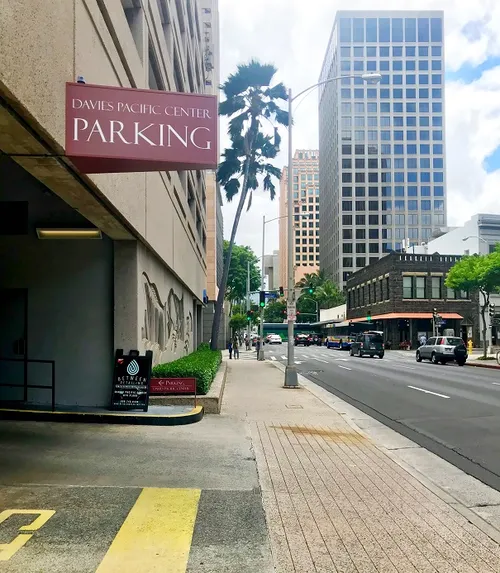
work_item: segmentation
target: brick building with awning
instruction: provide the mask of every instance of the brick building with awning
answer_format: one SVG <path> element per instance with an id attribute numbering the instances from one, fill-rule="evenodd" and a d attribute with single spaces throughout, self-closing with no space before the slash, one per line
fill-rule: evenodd
<path id="1" fill-rule="evenodd" d="M 437 332 L 442 333 L 449 329 L 466 340 L 470 338 L 478 345 L 479 325 L 477 319 L 478 294 L 448 289 L 444 283 L 447 273 L 461 257 L 454 255 L 441 255 L 437 253 L 430 255 L 403 253 L 392 253 L 351 275 L 346 284 L 347 304 L 347 313 L 346 322 L 356 323 L 361 322 L 370 324 L 372 329 L 383 331 L 385 340 L 392 342 L 392 348 L 398 348 L 403 342 L 410 342 L 412 348 L 417 347 L 419 338 L 423 333 L 429 338 L 433 333 L 433 312 L 435 308 L 440 318 Z"/>

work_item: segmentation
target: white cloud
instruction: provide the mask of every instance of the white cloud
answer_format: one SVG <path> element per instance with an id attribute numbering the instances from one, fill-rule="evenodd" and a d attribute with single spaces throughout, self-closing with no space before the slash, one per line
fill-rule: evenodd
<path id="1" fill-rule="evenodd" d="M 276 78 L 297 92 L 317 81 L 336 12 L 340 9 L 401 9 L 401 0 L 386 0 L 377 4 L 371 0 L 294 0 L 219 0 L 221 23 L 221 82 L 240 64 L 254 57 L 264 62 L 273 62 L 279 70 Z M 500 212 L 500 172 L 486 173 L 483 161 L 500 143 L 500 66 L 484 73 L 480 79 L 468 85 L 455 81 L 446 85 L 447 174 L 448 180 L 448 224 L 460 224 L 479 211 Z M 457 71 L 465 63 L 476 66 L 492 56 L 500 55 L 500 4 L 494 0 L 478 0 L 471 2 L 460 0 L 407 0 L 404 9 L 443 9 L 445 13 L 446 70 Z M 262 214 L 269 218 L 277 217 L 278 201 L 271 202 L 263 192 L 257 192 L 251 210 L 243 215 L 236 242 L 250 245 L 257 253 L 261 252 Z M 317 96 L 314 91 L 299 107 L 295 115 L 294 148 L 318 148 Z M 278 247 L 278 224 L 270 223 L 266 232 L 266 253 Z M 236 206 L 234 202 L 224 207 L 225 236 L 229 236 Z M 275 163 L 281 168 L 286 162 L 286 137 L 282 137 L 283 150 Z M 226 141 L 222 138 L 222 149 Z"/>

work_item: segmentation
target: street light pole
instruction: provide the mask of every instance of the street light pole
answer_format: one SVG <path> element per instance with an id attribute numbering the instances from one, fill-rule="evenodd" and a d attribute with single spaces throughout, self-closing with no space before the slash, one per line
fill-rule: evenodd
<path id="1" fill-rule="evenodd" d="M 317 87 L 331 82 L 340 80 L 345 77 L 361 77 L 366 83 L 378 83 L 381 79 L 381 73 L 370 73 L 331 77 L 306 88 L 293 97 L 291 88 L 288 91 L 288 183 L 287 187 L 288 213 L 288 246 L 288 296 L 287 300 L 288 328 L 288 357 L 285 372 L 284 388 L 298 388 L 298 380 L 294 357 L 294 338 L 295 306 L 295 290 L 294 255 L 295 249 L 293 248 L 294 230 L 293 183 L 293 156 L 292 133 L 293 120 L 292 107 L 293 101 L 302 95 Z"/>
<path id="2" fill-rule="evenodd" d="M 295 310 L 295 292 L 294 269 L 294 250 L 293 246 L 294 230 L 293 184 L 293 164 L 292 127 L 293 123 L 292 112 L 292 102 L 293 104 L 292 90 L 289 88 L 288 97 L 288 171 L 287 191 L 288 235 L 287 245 L 288 263 L 287 316 L 288 322 L 288 353 L 284 384 L 285 388 L 298 388 L 297 370 L 295 366 L 294 355 L 294 332 Z"/>
<path id="3" fill-rule="evenodd" d="M 247 314 L 250 309 L 250 261 L 248 261 L 247 264 L 247 287 L 246 306 Z M 247 341 L 250 342 L 251 328 L 251 319 L 249 320 L 248 314 L 247 316 Z"/>
<path id="4" fill-rule="evenodd" d="M 265 215 L 263 215 L 262 238 L 262 248 L 261 271 L 261 291 L 264 291 L 265 287 L 265 279 L 264 275 L 265 271 L 265 228 L 266 222 Z M 261 361 L 265 359 L 264 352 L 264 341 L 263 337 L 264 331 L 264 308 L 266 307 L 260 306 L 260 340 L 259 351 L 257 359 Z"/>

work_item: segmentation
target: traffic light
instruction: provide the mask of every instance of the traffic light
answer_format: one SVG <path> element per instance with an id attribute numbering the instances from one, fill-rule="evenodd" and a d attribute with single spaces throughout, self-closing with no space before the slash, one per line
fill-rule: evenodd
<path id="1" fill-rule="evenodd" d="M 247 320 L 249 323 L 252 319 L 254 315 L 254 311 L 252 310 L 248 310 L 246 314 L 247 318 Z"/>
<path id="2" fill-rule="evenodd" d="M 495 314 L 495 306 L 494 304 L 490 304 L 489 307 L 489 314 L 490 318 L 494 318 Z"/>
<path id="3" fill-rule="evenodd" d="M 261 308 L 265 307 L 265 291 L 260 291 L 259 304 L 259 305 Z"/>
<path id="4" fill-rule="evenodd" d="M 436 308 L 434 308 L 433 311 L 433 320 L 435 321 L 437 320 L 439 316 Z"/>
<path id="5" fill-rule="evenodd" d="M 280 285 L 279 290 L 280 297 L 283 297 L 284 295 L 284 288 L 285 287 L 281 286 Z"/>
<path id="6" fill-rule="evenodd" d="M 372 319 L 371 314 L 371 310 L 367 310 L 367 317 L 366 315 L 367 322 L 371 322 Z"/>
<path id="7" fill-rule="evenodd" d="M 314 294 L 314 286 L 311 284 L 309 284 L 308 290 L 308 294 Z"/>

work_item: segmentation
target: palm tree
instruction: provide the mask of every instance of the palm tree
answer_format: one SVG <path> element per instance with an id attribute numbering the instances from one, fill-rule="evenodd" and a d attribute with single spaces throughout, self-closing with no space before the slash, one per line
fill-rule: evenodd
<path id="1" fill-rule="evenodd" d="M 302 289 L 302 293 L 305 294 L 308 288 L 311 286 L 315 289 L 319 287 L 327 280 L 322 270 L 312 273 L 306 273 L 302 279 L 298 283 L 297 281 L 296 287 Z"/>
<path id="2" fill-rule="evenodd" d="M 314 297 L 317 301 L 320 307 L 324 309 L 334 307 L 343 304 L 345 301 L 345 294 L 339 289 L 338 285 L 327 279 L 320 287 L 315 290 Z"/>
<path id="3" fill-rule="evenodd" d="M 261 177 L 264 191 L 268 191 L 272 201 L 277 193 L 272 177 L 279 179 L 282 171 L 269 162 L 278 155 L 281 140 L 276 124 L 288 126 L 288 112 L 281 109 L 276 102 L 278 100 L 287 101 L 286 87 L 281 83 L 270 85 L 277 70 L 273 65 L 260 63 L 252 59 L 248 64 L 239 65 L 236 72 L 230 75 L 222 87 L 226 99 L 219 106 L 219 114 L 230 118 L 228 132 L 231 142 L 231 147 L 225 149 L 217 173 L 217 180 L 224 189 L 227 200 L 231 201 L 235 196 L 240 195 L 233 225 L 217 299 L 212 327 L 211 345 L 212 349 L 216 348 L 233 247 L 242 212 L 248 197 L 247 211 L 251 205 L 253 191 L 258 187 Z M 272 137 L 263 131 L 263 120 L 268 121 L 273 129 Z"/>

